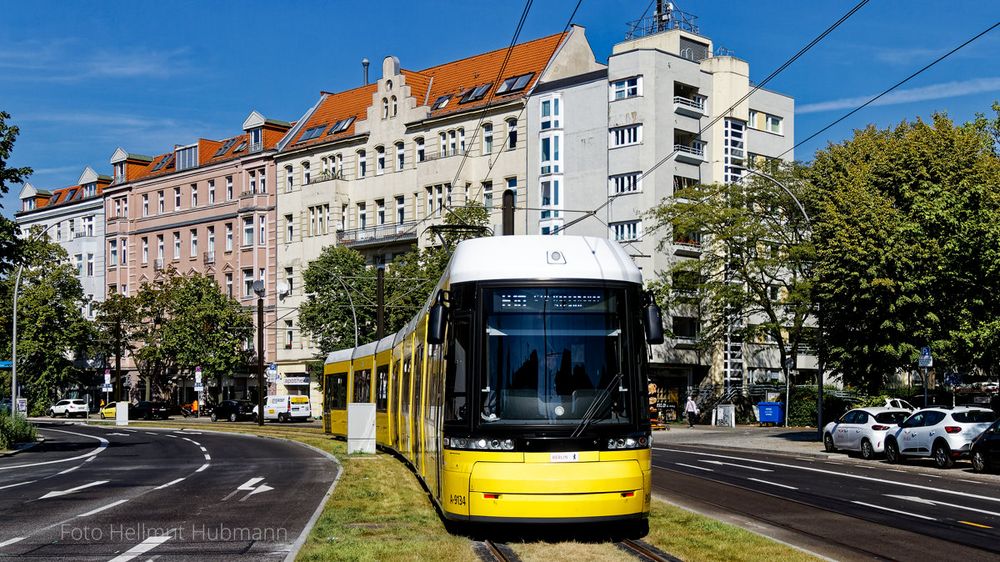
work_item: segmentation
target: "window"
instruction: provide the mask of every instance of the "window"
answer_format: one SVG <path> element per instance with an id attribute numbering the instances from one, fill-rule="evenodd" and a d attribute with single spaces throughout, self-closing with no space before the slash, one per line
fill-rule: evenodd
<path id="1" fill-rule="evenodd" d="M 466 154 L 465 135 L 464 128 L 458 128 L 459 145 L 458 146 L 459 154 Z"/>
<path id="2" fill-rule="evenodd" d="M 262 138 L 262 129 L 258 127 L 249 131 L 250 135 L 251 151 L 260 150 L 261 146 Z"/>
<path id="3" fill-rule="evenodd" d="M 445 157 L 448 155 L 447 144 L 447 133 L 442 131 L 439 135 L 440 141 L 440 157 Z"/>
<path id="4" fill-rule="evenodd" d="M 78 276 L 82 276 L 84 271 L 84 259 L 82 254 L 76 254 L 75 257 L 76 267 Z"/>
<path id="5" fill-rule="evenodd" d="M 562 136 L 562 132 L 554 132 L 550 133 L 543 133 L 540 140 L 540 174 L 560 173 L 561 169 L 560 141 Z"/>
<path id="6" fill-rule="evenodd" d="M 555 178 L 545 180 L 541 182 L 541 219 L 557 218 L 561 216 L 561 180 Z"/>
<path id="7" fill-rule="evenodd" d="M 176 158 L 175 169 L 178 171 L 193 168 L 198 165 L 198 145 L 188 147 L 175 150 Z"/>
<path id="8" fill-rule="evenodd" d="M 293 349 L 293 324 L 292 320 L 284 320 L 285 328 L 285 340 L 284 349 Z"/>
<path id="9" fill-rule="evenodd" d="M 259 215 L 258 220 L 259 231 L 258 242 L 261 245 L 267 244 L 266 243 L 267 238 L 266 233 L 266 215 Z"/>
<path id="10" fill-rule="evenodd" d="M 252 246 L 254 237 L 254 221 L 253 217 L 245 217 L 243 220 L 243 233 L 242 246 Z"/>
<path id="11" fill-rule="evenodd" d="M 516 92 L 524 89 L 530 81 L 534 74 L 535 73 L 529 73 L 527 74 L 511 77 L 505 79 L 496 90 L 496 94 L 498 95 Z"/>
<path id="12" fill-rule="evenodd" d="M 288 214 L 284 216 L 286 226 L 285 235 L 285 242 L 288 243 L 294 241 L 294 218 L 292 214 Z"/>
<path id="13" fill-rule="evenodd" d="M 164 237 L 161 233 L 161 235 L 157 235 L 157 260 L 163 260 L 165 254 L 164 245 Z"/>
<path id="14" fill-rule="evenodd" d="M 483 154 L 491 154 L 493 151 L 493 127 L 491 123 L 487 123 L 483 125 Z"/>
<path id="15" fill-rule="evenodd" d="M 389 103 L 387 98 L 382 98 L 382 119 L 387 119 L 389 115 Z"/>
<path id="16" fill-rule="evenodd" d="M 641 77 L 637 76 L 613 82 L 610 89 L 610 101 L 619 100 L 634 97 L 641 95 Z"/>
<path id="17" fill-rule="evenodd" d="M 396 224 L 402 224 L 405 220 L 405 197 L 401 195 L 395 197 L 396 207 Z"/>
<path id="18" fill-rule="evenodd" d="M 141 237 L 141 264 L 147 264 L 148 260 L 149 246 L 147 237 Z"/>
<path id="19" fill-rule="evenodd" d="M 88 252 L 87 256 L 86 269 L 86 276 L 90 277 L 94 276 L 95 262 L 94 254 Z"/>
<path id="20" fill-rule="evenodd" d="M 117 240 L 109 240 L 109 257 L 108 262 L 109 266 L 116 266 L 118 261 L 118 244 Z"/>
<path id="21" fill-rule="evenodd" d="M 68 239 L 72 240 L 76 238 L 75 232 L 75 228 L 76 220 L 71 218 L 68 222 Z"/>
<path id="22" fill-rule="evenodd" d="M 405 157 L 404 146 L 403 142 L 398 142 L 395 144 L 396 152 L 396 170 L 401 172 L 404 168 L 405 164 Z"/>
<path id="23" fill-rule="evenodd" d="M 194 208 L 198 206 L 198 188 L 197 184 L 191 184 L 191 208 Z"/>
<path id="24" fill-rule="evenodd" d="M 292 267 L 285 267 L 285 281 L 287 285 L 288 294 L 291 295 L 294 288 L 294 272 Z"/>
<path id="25" fill-rule="evenodd" d="M 396 96 L 392 95 L 394 96 L 391 96 L 391 116 L 395 117 L 397 115 L 398 109 L 398 105 Z"/>
<path id="26" fill-rule="evenodd" d="M 232 251 L 233 247 L 233 223 L 226 223 L 225 228 L 225 251 Z"/>
<path id="27" fill-rule="evenodd" d="M 470 89 L 464 94 L 459 103 L 462 104 L 483 99 L 493 85 L 491 82 L 486 84 L 483 84 Z"/>
<path id="28" fill-rule="evenodd" d="M 295 144 L 311 140 L 320 136 L 325 129 L 326 129 L 327 123 L 323 123 L 323 124 L 306 129 L 304 132 Z"/>
<path id="29" fill-rule="evenodd" d="M 260 193 L 264 194 L 267 193 L 266 180 L 265 169 L 260 169 L 262 170 L 258 170 L 258 174 Z"/>
<path id="30" fill-rule="evenodd" d="M 266 284 L 266 269 L 261 267 L 258 271 L 258 278 L 261 282 Z"/>
<path id="31" fill-rule="evenodd" d="M 215 204 L 216 200 L 215 193 L 215 180 L 208 180 L 208 204 L 210 205 Z"/>
<path id="32" fill-rule="evenodd" d="M 509 119 L 506 121 L 507 129 L 507 149 L 510 150 L 516 149 L 517 145 L 517 119 Z"/>
<path id="33" fill-rule="evenodd" d="M 336 178 L 342 173 L 342 155 L 338 153 L 334 156 L 330 157 L 330 172 L 333 177 Z"/>
<path id="34" fill-rule="evenodd" d="M 148 194 L 142 194 L 142 216 L 145 217 L 149 216 L 149 198 Z"/>
<path id="35" fill-rule="evenodd" d="M 755 110 L 749 110 L 749 116 L 748 125 L 752 128 L 780 135 L 784 134 L 782 126 L 783 120 L 780 116 L 769 114 Z"/>
<path id="36" fill-rule="evenodd" d="M 181 237 L 179 232 L 174 232 L 173 235 L 173 256 L 172 256 L 174 260 L 179 260 L 181 253 Z"/>
<path id="37" fill-rule="evenodd" d="M 233 277 L 232 273 L 227 272 L 224 277 L 225 279 L 225 287 L 226 295 L 231 298 L 233 297 Z"/>
<path id="38" fill-rule="evenodd" d="M 367 170 L 366 153 L 365 149 L 357 151 L 358 169 L 357 174 L 360 179 L 366 177 Z"/>
<path id="39" fill-rule="evenodd" d="M 303 178 L 303 185 L 308 185 L 311 181 L 311 176 L 310 165 L 308 161 L 303 161 L 301 164 L 302 168 Z"/>
<path id="40" fill-rule="evenodd" d="M 190 253 L 189 257 L 193 259 L 198 256 L 198 233 L 197 229 L 190 229 Z"/>
<path id="41" fill-rule="evenodd" d="M 211 255 L 214 261 L 215 247 L 215 230 L 214 226 L 207 226 L 207 246 L 206 251 Z"/>
<path id="42" fill-rule="evenodd" d="M 383 146 L 378 146 L 375 148 L 376 154 L 376 175 L 382 175 L 385 170 L 385 150 Z"/>
<path id="43" fill-rule="evenodd" d="M 622 127 L 618 127 L 610 129 L 610 142 L 612 148 L 631 145 L 641 142 L 641 124 L 636 124 Z"/>
<path id="44" fill-rule="evenodd" d="M 88 237 L 94 236 L 94 216 L 87 216 L 82 219 L 83 233 Z"/>
<path id="45" fill-rule="evenodd" d="M 181 187 L 174 187 L 174 210 L 181 210 Z"/>
<path id="46" fill-rule="evenodd" d="M 515 206 L 516 204 L 517 182 L 517 177 L 510 177 L 506 179 L 506 186 L 508 190 L 512 190 L 514 194 L 515 198 Z"/>
<path id="47" fill-rule="evenodd" d="M 610 225 L 613 237 L 617 241 L 628 241 L 640 239 L 640 221 L 637 220 L 631 221 L 612 223 Z"/>
<path id="48" fill-rule="evenodd" d="M 327 134 L 330 135 L 339 133 L 347 130 L 350 126 L 355 120 L 354 116 L 339 120 L 330 130 Z"/>
<path id="49" fill-rule="evenodd" d="M 127 238 L 123 238 L 119 240 L 119 245 L 121 250 L 120 259 L 120 265 L 126 265 L 127 263 L 128 247 L 128 243 Z"/>
<path id="50" fill-rule="evenodd" d="M 309 225 L 308 234 L 311 236 L 327 234 L 327 218 L 329 214 L 329 204 L 308 207 L 309 219 Z"/>
<path id="51" fill-rule="evenodd" d="M 243 292 L 243 297 L 249 297 L 253 295 L 253 272 L 252 268 L 243 268 L 242 271 L 244 291 Z"/>
<path id="52" fill-rule="evenodd" d="M 492 181 L 484 181 L 482 184 L 483 195 L 484 199 L 483 200 L 484 208 L 488 211 L 492 210 L 493 206 L 493 194 Z"/>
<path id="53" fill-rule="evenodd" d="M 454 155 L 458 154 L 458 149 L 457 134 L 455 130 L 453 130 L 448 132 L 449 148 L 449 154 Z"/>
<path id="54" fill-rule="evenodd" d="M 745 124 L 741 121 L 727 118 L 724 123 L 724 182 L 729 183 L 739 182 L 742 178 L 746 163 L 745 144 Z"/>
<path id="55" fill-rule="evenodd" d="M 695 340 L 698 336 L 698 323 L 697 318 L 685 317 L 675 317 L 672 318 L 672 330 L 674 337 L 678 339 Z"/>
<path id="56" fill-rule="evenodd" d="M 416 152 L 416 158 L 417 162 L 421 162 L 425 161 L 425 154 L 424 141 L 423 137 L 417 137 L 414 142 L 415 142 Z"/>
<path id="57" fill-rule="evenodd" d="M 292 192 L 294 183 L 293 178 L 293 166 L 289 165 L 285 167 L 285 180 L 286 192 Z"/>
<path id="58" fill-rule="evenodd" d="M 553 128 L 561 128 L 561 98 L 558 96 L 554 96 L 541 101 L 540 129 L 544 131 Z"/>
<path id="59" fill-rule="evenodd" d="M 125 180 L 125 162 L 114 163 L 114 177 L 117 182 L 121 182 Z"/>
<path id="60" fill-rule="evenodd" d="M 386 224 L 385 217 L 385 204 L 383 199 L 378 199 L 380 200 L 376 200 L 376 225 L 380 226 Z"/>
<path id="61" fill-rule="evenodd" d="M 346 229 L 347 221 L 347 204 L 342 204 L 341 209 L 340 217 L 339 226 L 338 230 L 342 231 Z"/>
<path id="62" fill-rule="evenodd" d="M 444 95 L 437 98 L 431 108 L 432 111 L 444 108 L 448 103 L 451 98 L 450 94 Z"/>
<path id="63" fill-rule="evenodd" d="M 632 193 L 641 191 L 640 172 L 630 172 L 630 173 L 614 175 L 609 180 L 611 194 L 616 195 L 628 193 Z"/>
<path id="64" fill-rule="evenodd" d="M 365 203 L 357 203 L 358 219 L 358 229 L 365 229 L 367 226 L 367 220 L 366 207 Z"/>
<path id="65" fill-rule="evenodd" d="M 165 211 L 165 196 L 164 191 L 158 191 L 158 214 L 163 214 Z"/>
<path id="66" fill-rule="evenodd" d="M 766 131 L 777 134 L 782 134 L 782 118 L 772 115 L 766 115 Z"/>
<path id="67" fill-rule="evenodd" d="M 55 238 L 57 241 L 62 240 L 62 223 L 61 221 L 56 223 Z"/>

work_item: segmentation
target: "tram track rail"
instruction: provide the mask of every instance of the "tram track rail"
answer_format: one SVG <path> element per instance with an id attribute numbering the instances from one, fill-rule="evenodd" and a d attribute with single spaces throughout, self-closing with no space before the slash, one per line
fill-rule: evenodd
<path id="1" fill-rule="evenodd" d="M 627 553 L 640 560 L 647 562 L 681 562 L 680 559 L 662 551 L 651 545 L 642 541 L 630 539 L 625 539 L 615 544 L 619 549 Z"/>
<path id="2" fill-rule="evenodd" d="M 480 559 L 484 562 L 520 562 L 520 558 L 514 552 L 510 547 L 502 543 L 497 543 L 491 540 L 482 540 L 475 543 L 475 550 Z"/>

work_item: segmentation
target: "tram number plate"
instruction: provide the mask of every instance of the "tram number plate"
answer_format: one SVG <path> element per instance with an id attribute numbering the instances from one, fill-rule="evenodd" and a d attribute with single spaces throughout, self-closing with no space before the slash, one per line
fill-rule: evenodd
<path id="1" fill-rule="evenodd" d="M 449 498 L 449 503 L 456 505 L 466 505 L 466 496 L 462 495 L 452 494 Z"/>
<path id="2" fill-rule="evenodd" d="M 561 452 L 557 453 L 550 453 L 550 462 L 575 462 L 579 461 L 579 453 L 575 452 Z"/>

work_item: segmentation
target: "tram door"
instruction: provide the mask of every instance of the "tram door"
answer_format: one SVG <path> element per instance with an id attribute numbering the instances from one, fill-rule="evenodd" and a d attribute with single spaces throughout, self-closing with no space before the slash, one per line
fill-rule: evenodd
<path id="1" fill-rule="evenodd" d="M 412 394 L 411 383 L 411 358 L 407 357 L 403 362 L 401 382 L 400 419 L 400 451 L 404 456 L 413 460 L 411 444 L 412 426 L 412 414 L 410 406 Z"/>
<path id="2" fill-rule="evenodd" d="M 401 360 L 396 360 L 393 375 L 391 379 L 393 383 L 393 391 L 391 396 L 391 400 L 394 406 L 391 413 L 390 418 L 393 426 L 392 445 L 394 450 L 401 452 L 401 443 L 400 439 L 402 418 L 400 405 L 401 397 L 401 381 L 402 377 L 401 364 Z"/>
<path id="3" fill-rule="evenodd" d="M 424 374 L 423 370 L 424 364 L 424 348 L 422 345 L 417 347 L 415 354 L 414 377 L 414 404 L 412 417 L 414 424 L 413 438 L 414 450 L 414 464 L 417 468 L 418 473 L 426 475 L 426 471 L 424 459 L 425 453 L 423 445 L 423 436 L 425 432 L 424 423 L 423 384 Z"/>

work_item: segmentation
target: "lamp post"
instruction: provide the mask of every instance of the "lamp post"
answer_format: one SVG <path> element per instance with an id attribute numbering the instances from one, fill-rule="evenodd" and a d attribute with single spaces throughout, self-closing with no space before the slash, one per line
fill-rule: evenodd
<path id="1" fill-rule="evenodd" d="M 11 410 L 13 415 L 16 415 L 17 401 L 17 342 L 18 302 L 19 288 L 24 266 L 23 261 L 18 268 L 13 295 L 12 343 L 11 388 Z M 28 237 L 29 243 L 44 235 L 50 229 L 58 223 L 58 221 L 48 225 L 43 229 Z"/>
<path id="2" fill-rule="evenodd" d="M 258 376 L 258 394 L 257 419 L 259 427 L 264 425 L 264 406 L 265 384 L 264 379 L 265 375 L 264 368 L 264 298 L 266 291 L 263 280 L 258 280 L 253 282 L 253 290 L 258 297 L 257 304 L 257 326 L 258 332 L 257 336 Z"/>

